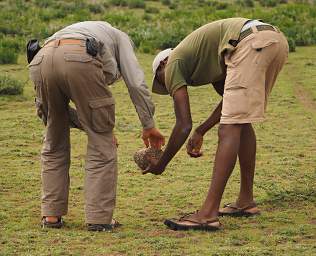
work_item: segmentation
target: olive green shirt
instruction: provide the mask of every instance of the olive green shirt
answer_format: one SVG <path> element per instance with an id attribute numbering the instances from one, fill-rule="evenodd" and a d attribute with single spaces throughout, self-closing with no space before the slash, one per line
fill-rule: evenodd
<path id="1" fill-rule="evenodd" d="M 185 85 L 198 86 L 216 82 L 225 78 L 224 53 L 234 50 L 234 46 L 230 44 L 230 40 L 238 40 L 241 29 L 248 19 L 244 18 L 231 18 L 227 19 L 219 20 L 205 25 L 192 32 L 171 52 L 165 70 L 165 81 L 166 87 L 171 96 L 173 96 L 176 90 Z"/>

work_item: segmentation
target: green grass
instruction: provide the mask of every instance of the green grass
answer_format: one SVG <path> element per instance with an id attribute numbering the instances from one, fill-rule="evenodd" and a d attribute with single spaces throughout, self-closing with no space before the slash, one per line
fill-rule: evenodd
<path id="1" fill-rule="evenodd" d="M 290 57 L 273 91 L 269 104 L 266 122 L 255 126 L 258 140 L 257 167 L 255 179 L 255 197 L 263 212 L 261 216 L 249 219 L 221 218 L 224 230 L 214 233 L 192 232 L 178 233 L 166 229 L 163 224 L 165 218 L 179 216 L 184 213 L 198 209 L 206 194 L 210 180 L 217 140 L 217 130 L 212 130 L 205 136 L 204 156 L 198 160 L 187 157 L 184 148 L 179 152 L 163 175 L 158 177 L 150 175 L 142 176 L 132 160 L 133 152 L 142 147 L 140 135 L 140 125 L 128 95 L 127 89 L 122 82 L 115 84 L 112 89 L 117 101 L 117 123 L 115 131 L 119 141 L 119 175 L 117 205 L 114 217 L 125 225 L 113 233 L 88 233 L 84 225 L 83 192 L 84 160 L 86 141 L 84 133 L 72 130 L 71 134 L 72 144 L 71 186 L 70 190 L 69 213 L 65 218 L 67 226 L 61 230 L 42 230 L 39 225 L 40 219 L 40 195 L 41 191 L 39 155 L 43 131 L 43 127 L 40 121 L 35 115 L 33 86 L 30 82 L 24 87 L 24 96 L 0 96 L 0 255 L 261 255 L 316 255 L 316 77 L 316 47 L 297 48 Z M 195 126 L 205 118 L 220 99 L 209 86 L 198 88 L 190 88 L 192 112 Z M 168 137 L 175 121 L 170 97 L 152 95 L 156 105 L 156 119 L 158 127 Z M 0 73 L 8 72 L 13 77 L 27 82 L 28 73 L 24 59 L 20 58 L 18 65 L 0 65 Z M 223 203 L 234 201 L 239 190 L 239 169 L 237 165 L 224 193 Z M 146 74 L 146 79 L 150 84 L 152 55 L 137 54 Z"/>

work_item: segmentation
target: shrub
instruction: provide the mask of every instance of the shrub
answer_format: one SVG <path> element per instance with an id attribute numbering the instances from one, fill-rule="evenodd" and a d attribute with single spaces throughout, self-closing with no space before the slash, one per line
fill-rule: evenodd
<path id="1" fill-rule="evenodd" d="M 294 39 L 292 38 L 288 38 L 287 41 L 288 39 L 289 49 L 290 52 L 295 52 L 296 48 L 296 44 Z"/>
<path id="2" fill-rule="evenodd" d="M 35 0 L 35 4 L 40 7 L 45 8 L 46 8 L 52 5 L 54 1 L 52 0 Z"/>
<path id="3" fill-rule="evenodd" d="M 179 26 L 177 30 L 174 30 L 173 28 L 174 24 L 171 24 L 170 27 L 166 27 L 161 30 L 156 32 L 155 43 L 155 47 L 159 49 L 173 48 L 173 47 L 177 46 L 180 42 L 188 33 L 189 32 L 185 29 L 181 29 Z"/>
<path id="4" fill-rule="evenodd" d="M 161 3 L 164 5 L 169 5 L 167 6 L 171 5 L 171 0 L 161 0 Z"/>
<path id="5" fill-rule="evenodd" d="M 215 9 L 222 10 L 226 9 L 229 5 L 228 3 L 215 0 L 212 0 L 208 2 L 208 5 L 214 7 Z"/>
<path id="6" fill-rule="evenodd" d="M 0 47 L 4 48 L 8 48 L 12 51 L 18 52 L 19 50 L 19 43 L 18 39 L 14 38 L 8 38 L 10 37 L 5 38 L 1 38 L 0 36 L 1 41 L 0 39 Z"/>
<path id="7" fill-rule="evenodd" d="M 108 2 L 103 2 L 103 7 L 106 8 L 110 7 L 110 3 Z"/>
<path id="8" fill-rule="evenodd" d="M 80 9 L 75 12 L 74 11 L 73 17 L 74 21 L 79 22 L 77 21 L 81 21 L 90 20 L 91 19 L 91 15 L 89 11 L 86 9 Z"/>
<path id="9" fill-rule="evenodd" d="M 228 3 L 220 2 L 218 2 L 217 6 L 216 4 L 216 9 L 221 10 L 227 9 L 229 5 Z"/>
<path id="10" fill-rule="evenodd" d="M 15 39 L 7 38 L 0 38 L 0 64 L 16 64 L 18 59 L 19 45 L 19 44 Z"/>
<path id="11" fill-rule="evenodd" d="M 15 95 L 22 94 L 24 85 L 20 80 L 17 80 L 12 78 L 7 75 L 0 75 L 0 95 Z"/>
<path id="12" fill-rule="evenodd" d="M 169 7 L 169 8 L 175 10 L 173 9 L 177 9 L 177 4 L 176 3 L 172 3 Z"/>
<path id="13" fill-rule="evenodd" d="M 127 4 L 127 0 L 110 0 L 110 2 L 112 5 L 119 6 L 127 6 L 128 2 Z"/>
<path id="14" fill-rule="evenodd" d="M 140 46 L 140 50 L 144 53 L 154 53 L 153 50 L 152 46 L 148 45 L 145 43 Z"/>
<path id="15" fill-rule="evenodd" d="M 131 8 L 145 8 L 146 4 L 145 4 L 144 0 L 128 0 L 128 6 Z"/>
<path id="16" fill-rule="evenodd" d="M 146 7 L 145 12 L 148 13 L 159 13 L 160 12 L 158 8 L 154 7 Z"/>
<path id="17" fill-rule="evenodd" d="M 237 0 L 236 3 L 242 6 L 247 7 L 252 7 L 250 8 L 254 7 L 254 1 L 252 0 Z"/>
<path id="18" fill-rule="evenodd" d="M 160 48 L 164 48 L 168 46 L 173 46 L 195 29 L 202 25 L 215 20 L 233 17 L 259 18 L 280 28 L 289 39 L 289 43 L 292 50 L 297 46 L 316 44 L 316 9 L 315 0 L 292 0 L 285 4 L 288 0 L 237 0 L 233 1 L 207 0 L 156 0 L 155 5 L 147 4 L 147 0 L 98 0 L 91 1 L 77 0 L 69 1 L 39 0 L 16 0 L 14 6 L 10 0 L 0 1 L 0 63 L 16 63 L 20 51 L 25 49 L 24 42 L 31 38 L 44 39 L 66 25 L 79 21 L 100 19 L 108 22 L 114 26 L 130 35 L 139 49 L 145 52 L 152 52 Z M 129 6 L 131 8 L 145 8 L 144 12 L 115 7 Z M 167 8 L 158 9 L 160 4 L 164 4 Z"/>
<path id="19" fill-rule="evenodd" d="M 277 0 L 259 0 L 260 5 L 267 7 L 273 7 L 278 6 L 276 5 L 280 2 Z"/>
<path id="20" fill-rule="evenodd" d="M 6 48 L 0 47 L 0 64 L 16 64 L 18 59 L 18 53 L 9 48 Z"/>
<path id="21" fill-rule="evenodd" d="M 54 9 L 59 11 L 65 13 L 65 16 L 74 12 L 79 9 L 84 9 L 86 8 L 85 4 L 77 1 L 55 1 L 55 4 Z"/>
<path id="22" fill-rule="evenodd" d="M 141 18 L 136 17 L 132 12 L 113 12 L 105 15 L 104 15 L 102 19 L 107 22 L 108 22 L 112 25 L 121 29 L 124 30 L 124 28 L 133 28 L 134 26 L 141 25 L 142 23 L 140 19 Z"/>
<path id="23" fill-rule="evenodd" d="M 147 21 L 151 21 L 152 19 L 151 15 L 147 14 L 149 13 L 144 13 L 144 15 L 142 17 L 143 20 Z"/>
<path id="24" fill-rule="evenodd" d="M 95 13 L 95 14 L 102 13 L 103 9 L 102 5 L 98 4 L 89 4 L 88 7 L 90 12 Z"/>

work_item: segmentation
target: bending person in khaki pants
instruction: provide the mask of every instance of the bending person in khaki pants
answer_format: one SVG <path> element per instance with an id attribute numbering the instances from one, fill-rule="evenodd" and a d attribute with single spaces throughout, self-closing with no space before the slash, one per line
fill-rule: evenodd
<path id="1" fill-rule="evenodd" d="M 140 68 L 133 50 L 132 43 L 127 35 L 106 22 L 88 21 L 71 25 L 59 31 L 45 41 L 44 47 L 37 54 L 29 65 L 31 78 L 34 83 L 36 92 L 36 104 L 38 113 L 46 125 L 46 133 L 41 155 L 42 167 L 42 227 L 62 228 L 62 216 L 67 215 L 69 184 L 70 150 L 70 127 L 82 128 L 88 136 L 85 183 L 85 204 L 86 222 L 90 231 L 99 231 L 110 230 L 119 224 L 112 218 L 115 205 L 117 178 L 117 159 L 116 144 L 113 133 L 115 122 L 115 101 L 108 86 L 123 77 L 143 128 L 143 133 L 142 137 L 146 146 L 160 148 L 164 143 L 164 138 L 155 127 L 153 118 L 154 108 L 149 92 L 144 80 L 144 74 Z M 75 104 L 77 113 L 69 107 L 70 100 Z"/>

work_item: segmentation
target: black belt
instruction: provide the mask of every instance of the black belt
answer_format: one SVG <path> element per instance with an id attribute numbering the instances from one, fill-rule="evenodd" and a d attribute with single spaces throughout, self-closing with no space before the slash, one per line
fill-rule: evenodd
<path id="1" fill-rule="evenodd" d="M 268 25 L 264 24 L 265 25 L 259 25 L 255 26 L 259 32 L 260 31 L 269 30 L 278 32 L 278 30 L 274 27 L 272 25 Z M 240 35 L 238 41 L 239 42 L 248 36 L 253 33 L 253 29 L 251 27 L 247 29 L 240 33 Z"/>

